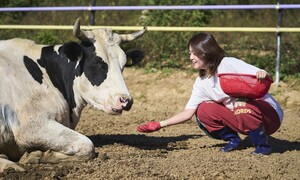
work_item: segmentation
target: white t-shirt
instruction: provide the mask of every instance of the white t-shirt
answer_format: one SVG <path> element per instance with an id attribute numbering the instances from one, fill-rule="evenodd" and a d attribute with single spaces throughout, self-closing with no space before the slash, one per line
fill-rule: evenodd
<path id="1" fill-rule="evenodd" d="M 251 74 L 256 75 L 256 72 L 260 70 L 260 69 L 241 60 L 235 58 L 229 57 L 225 57 L 221 62 L 219 66 L 215 75 L 209 78 L 203 78 L 197 77 L 193 86 L 192 93 L 188 102 L 185 109 L 197 109 L 198 105 L 204 101 L 208 101 L 211 100 L 219 103 L 223 103 L 225 106 L 231 110 L 233 110 L 234 103 L 236 99 L 229 96 L 222 91 L 221 87 L 219 82 L 218 73 L 236 73 Z M 282 122 L 283 116 L 283 112 L 280 106 L 272 96 L 268 93 L 263 97 L 259 99 L 269 103 L 276 111 L 279 116 L 280 121 Z"/>

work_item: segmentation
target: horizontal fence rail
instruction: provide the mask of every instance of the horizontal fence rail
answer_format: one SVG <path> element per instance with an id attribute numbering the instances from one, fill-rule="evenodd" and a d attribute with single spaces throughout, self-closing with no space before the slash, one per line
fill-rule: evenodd
<path id="1" fill-rule="evenodd" d="M 264 4 L 262 5 L 194 5 L 170 6 L 76 6 L 68 7 L 70 6 L 52 7 L 4 7 L 0 8 L 0 12 L 19 11 L 85 11 L 108 10 L 224 10 L 253 9 L 278 9 L 276 10 L 283 9 L 298 9 L 300 8 L 300 4 Z"/>
<path id="2" fill-rule="evenodd" d="M 300 28 L 292 27 L 287 28 L 271 27 L 168 27 L 148 26 L 147 29 L 149 31 L 200 31 L 221 32 L 277 32 L 275 33 L 282 32 L 300 32 Z M 67 26 L 61 25 L 0 25 L 0 29 L 33 29 L 42 30 L 46 29 L 51 30 L 69 30 L 73 29 L 73 26 L 65 25 Z M 110 28 L 114 30 L 133 31 L 140 30 L 144 28 L 145 27 L 139 26 L 81 26 L 81 29 L 90 30 L 100 28 Z"/>
<path id="3" fill-rule="evenodd" d="M 0 7 L 0 12 L 30 11 L 91 11 L 91 20 L 92 20 L 90 24 L 94 25 L 94 17 L 95 11 L 114 10 L 120 11 L 125 10 L 248 10 L 275 9 L 278 13 L 278 22 L 277 27 L 157 27 L 151 26 L 147 27 L 148 31 L 197 31 L 230 32 L 272 32 L 277 33 L 277 46 L 276 69 L 276 84 L 280 83 L 279 82 L 280 60 L 280 52 L 281 32 L 300 32 L 300 27 L 281 27 L 282 11 L 284 9 L 300 9 L 300 4 L 282 4 L 282 0 L 277 0 L 277 4 L 246 5 L 181 5 L 175 6 L 171 5 L 157 6 L 95 6 L 95 3 L 91 3 L 94 5 L 86 6 L 72 6 L 50 7 Z M 73 28 L 73 26 L 55 25 L 0 25 L 0 29 L 37 29 L 44 30 L 42 29 L 63 30 L 69 30 Z M 81 26 L 81 28 L 89 30 L 97 28 L 110 28 L 114 30 L 139 30 L 144 27 L 138 26 Z"/>

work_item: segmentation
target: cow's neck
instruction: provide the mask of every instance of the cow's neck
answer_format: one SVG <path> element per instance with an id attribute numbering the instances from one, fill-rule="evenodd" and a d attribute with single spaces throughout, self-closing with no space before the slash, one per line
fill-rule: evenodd
<path id="1" fill-rule="evenodd" d="M 75 123 L 72 121 L 79 121 L 77 120 L 79 117 L 82 109 L 77 109 L 76 112 L 77 114 L 73 115 L 73 109 L 77 106 L 74 97 L 73 85 L 75 77 L 80 71 L 79 67 L 78 66 L 75 70 L 76 62 L 70 61 L 62 53 L 58 53 L 54 50 L 54 46 L 43 47 L 41 57 L 38 61 L 39 65 L 45 69 L 52 83 L 62 94 L 64 98 L 67 102 L 69 107 L 70 113 L 69 115 L 71 123 Z"/>

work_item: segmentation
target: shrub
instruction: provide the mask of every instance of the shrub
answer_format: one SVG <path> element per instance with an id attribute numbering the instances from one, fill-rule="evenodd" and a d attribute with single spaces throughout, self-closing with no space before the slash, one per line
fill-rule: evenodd
<path id="1" fill-rule="evenodd" d="M 141 39 L 139 42 L 135 42 L 133 46 L 140 44 L 141 48 L 147 52 L 147 58 L 143 62 L 146 68 L 159 68 L 157 69 L 166 68 L 186 68 L 182 65 L 184 65 L 188 57 L 187 41 L 191 37 L 194 32 L 147 32 Z M 188 27 L 192 26 L 197 27 L 201 27 L 207 25 L 211 16 L 212 16 L 212 11 L 205 11 L 199 10 L 195 11 L 189 10 L 156 10 L 150 11 L 146 10 L 148 11 L 143 11 L 140 17 L 140 25 L 145 26 L 175 26 Z M 144 0 L 142 4 L 147 5 L 198 5 L 212 3 L 208 0 L 190 0 L 180 1 L 164 0 L 166 1 L 152 0 L 153 1 Z"/>

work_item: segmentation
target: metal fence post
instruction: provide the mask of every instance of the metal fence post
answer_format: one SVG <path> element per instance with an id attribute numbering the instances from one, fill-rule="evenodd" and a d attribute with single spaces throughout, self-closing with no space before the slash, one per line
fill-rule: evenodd
<path id="1" fill-rule="evenodd" d="M 276 77 L 275 81 L 276 85 L 278 85 L 280 80 L 280 54 L 281 38 L 281 32 L 279 31 L 278 30 L 277 35 L 277 49 L 276 66 Z M 280 8 L 281 0 L 277 0 L 278 16 L 277 29 L 279 30 L 280 27 L 281 27 L 282 23 L 282 10 Z"/>
<path id="2" fill-rule="evenodd" d="M 95 10 L 91 10 L 90 17 L 90 25 L 95 25 Z M 96 6 L 96 0 L 91 0 L 91 6 Z"/>

